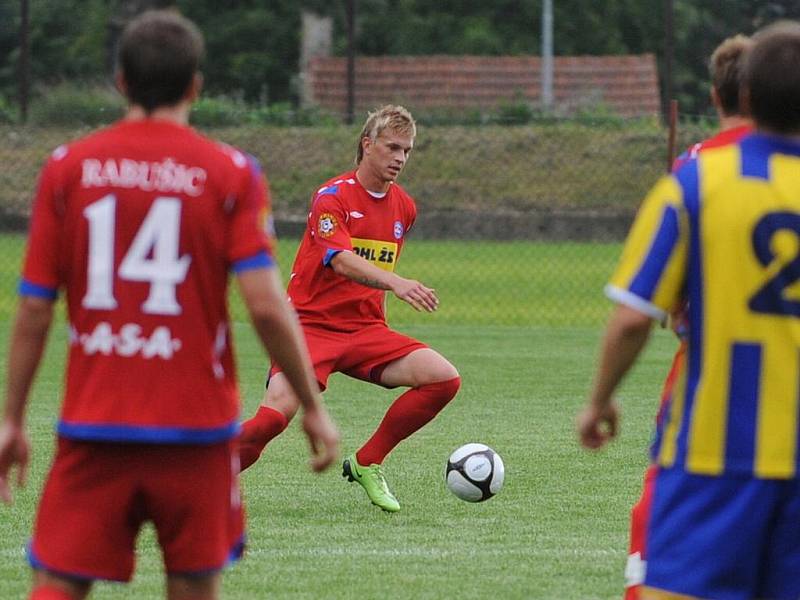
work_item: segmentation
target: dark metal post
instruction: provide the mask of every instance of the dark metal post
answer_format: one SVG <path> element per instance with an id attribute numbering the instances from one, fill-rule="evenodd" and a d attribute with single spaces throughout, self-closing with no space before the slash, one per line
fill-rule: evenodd
<path id="1" fill-rule="evenodd" d="M 18 81 L 19 87 L 19 100 L 20 118 L 23 123 L 27 121 L 30 90 L 30 47 L 29 24 L 29 5 L 28 0 L 20 0 L 20 29 L 19 33 L 20 43 L 20 49 Z"/>
<path id="2" fill-rule="evenodd" d="M 673 17 L 674 13 L 673 0 L 664 0 L 664 25 L 665 29 L 664 52 L 664 79 L 663 102 L 662 102 L 664 118 L 665 122 L 668 122 L 670 100 L 674 98 L 673 81 L 674 45 Z"/>
<path id="3" fill-rule="evenodd" d="M 347 96 L 346 119 L 347 124 L 351 124 L 354 122 L 355 102 L 355 81 L 356 77 L 355 68 L 355 26 L 356 0 L 347 0 L 346 5 L 347 35 L 348 39 L 347 52 Z"/>

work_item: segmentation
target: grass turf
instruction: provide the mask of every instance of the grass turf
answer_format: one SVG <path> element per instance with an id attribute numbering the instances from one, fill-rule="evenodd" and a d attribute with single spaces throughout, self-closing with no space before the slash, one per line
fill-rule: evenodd
<path id="1" fill-rule="evenodd" d="M 457 364 L 464 381 L 460 395 L 434 422 L 401 444 L 386 462 L 386 475 L 404 510 L 391 516 L 372 506 L 360 488 L 343 480 L 337 468 L 317 477 L 306 468 L 306 443 L 296 423 L 269 446 L 261 461 L 244 474 L 243 483 L 249 516 L 249 546 L 245 559 L 225 573 L 224 598 L 450 598 L 616 598 L 621 593 L 629 507 L 638 495 L 658 392 L 675 345 L 670 335 L 660 330 L 620 394 L 624 404 L 623 439 L 597 454 L 581 451 L 574 437 L 573 419 L 589 388 L 603 318 L 608 308 L 599 291 L 619 246 L 414 242 L 401 262 L 401 272 L 435 285 L 443 299 L 441 315 L 419 315 L 397 303 L 389 312 L 398 328 L 429 343 Z M 29 486 L 17 493 L 15 505 L 0 508 L 0 598 L 24 597 L 30 583 L 23 552 L 53 447 L 52 427 L 58 407 L 65 347 L 64 324 L 55 329 L 32 396 L 29 425 L 35 453 Z M 444 488 L 444 464 L 451 450 L 471 440 L 487 443 L 502 455 L 507 467 L 506 485 L 497 497 L 477 506 L 457 500 Z M 371 433 L 396 393 L 337 375 L 324 397 L 340 428 L 344 454 L 356 449 Z M 160 555 L 150 528 L 140 536 L 138 569 L 132 585 L 97 584 L 93 598 L 153 598 L 162 596 L 163 578 Z M 252 414 L 262 395 L 265 358 L 248 326 L 240 320 L 234 325 L 245 415 Z M 281 245 L 281 264 L 288 265 L 295 247 L 290 242 Z M 12 257 L 19 250 L 18 241 L 0 238 Z M 2 348 L 7 348 L 8 320 L 0 328 Z M 242 314 L 234 299 L 234 314 Z"/>
<path id="2" fill-rule="evenodd" d="M 370 505 L 361 489 L 342 480 L 337 468 L 317 477 L 307 470 L 305 442 L 297 423 L 270 445 L 260 461 L 242 476 L 249 516 L 249 550 L 243 561 L 225 573 L 224 598 L 374 598 L 388 593 L 396 598 L 577 598 L 614 598 L 620 594 L 625 553 L 628 510 L 638 493 L 655 401 L 673 343 L 668 335 L 661 332 L 621 393 L 625 405 L 624 438 L 597 455 L 580 450 L 575 440 L 572 421 L 589 385 L 599 332 L 595 328 L 417 327 L 405 330 L 432 344 L 459 366 L 465 381 L 461 393 L 439 418 L 398 447 L 386 462 L 387 476 L 404 509 L 391 516 Z M 35 506 L 52 450 L 52 425 L 57 406 L 64 337 L 58 330 L 33 394 L 29 427 L 35 450 L 30 485 L 17 494 L 15 505 L 0 509 L 0 598 L 23 597 L 29 582 L 22 551 L 29 534 Z M 499 495 L 485 503 L 474 505 L 459 501 L 445 489 L 443 475 L 446 458 L 455 447 L 472 440 L 487 443 L 502 455 L 507 467 L 506 485 Z M 325 398 L 342 432 L 343 452 L 354 450 L 371 432 L 396 393 L 335 375 Z M 163 585 L 160 556 L 150 529 L 140 538 L 137 573 L 132 585 L 97 584 L 94 598 L 158 598 Z M 251 414 L 260 399 L 265 359 L 246 325 L 236 326 L 245 412 Z"/>

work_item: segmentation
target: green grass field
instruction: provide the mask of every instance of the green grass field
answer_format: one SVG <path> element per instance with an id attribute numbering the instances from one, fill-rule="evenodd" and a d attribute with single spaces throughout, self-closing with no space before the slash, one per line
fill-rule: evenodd
<path id="1" fill-rule="evenodd" d="M 399 446 L 385 464 L 387 476 L 404 509 L 396 515 L 385 514 L 370 504 L 360 488 L 343 480 L 337 468 L 317 477 L 307 470 L 305 441 L 296 423 L 270 445 L 259 463 L 244 474 L 243 483 L 249 515 L 249 543 L 246 558 L 225 573 L 224 598 L 519 598 L 566 599 L 617 598 L 621 594 L 629 508 L 638 495 L 658 392 L 675 345 L 669 334 L 660 330 L 620 394 L 623 406 L 622 438 L 600 454 L 581 451 L 573 433 L 573 418 L 590 385 L 602 322 L 609 309 L 600 292 L 620 247 L 606 246 L 413 242 L 400 264 L 401 272 L 428 282 L 441 292 L 443 307 L 440 315 L 418 315 L 395 303 L 389 314 L 400 329 L 429 343 L 451 359 L 463 376 L 462 392 L 433 423 Z M 34 447 L 31 481 L 12 506 L 0 508 L 0 598 L 23 598 L 30 584 L 24 554 L 38 495 L 51 458 L 65 347 L 65 327 L 55 328 L 31 401 L 29 428 Z M 472 440 L 487 443 L 500 453 L 506 463 L 506 485 L 498 496 L 476 506 L 458 500 L 444 488 L 445 459 L 455 447 Z M 341 430 L 343 452 L 355 450 L 373 430 L 396 393 L 338 376 L 332 377 L 325 399 Z M 156 598 L 162 595 L 163 573 L 151 530 L 140 536 L 137 572 L 131 585 L 97 584 L 93 598 Z M 235 330 L 245 414 L 252 414 L 262 395 L 265 359 L 246 323 L 238 319 Z M 290 242 L 280 248 L 286 272 L 294 248 Z M 5 350 L 10 326 L 5 318 L 0 329 L 0 343 Z M 19 243 L 5 239 L 3 248 L 13 255 Z"/>

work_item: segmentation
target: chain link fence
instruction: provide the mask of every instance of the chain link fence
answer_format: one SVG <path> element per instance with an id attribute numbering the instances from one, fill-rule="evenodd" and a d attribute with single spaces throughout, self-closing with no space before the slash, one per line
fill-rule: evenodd
<path id="1" fill-rule="evenodd" d="M 390 298 L 389 317 L 394 324 L 439 323 L 443 324 L 596 326 L 604 321 L 609 309 L 601 290 L 614 265 L 637 205 L 667 165 L 667 131 L 655 120 L 642 121 L 574 119 L 536 121 L 517 126 L 496 124 L 449 126 L 420 123 L 415 148 L 400 181 L 417 200 L 419 215 L 396 271 L 438 289 L 443 306 L 437 315 L 421 315 Z M 271 186 L 277 231 L 281 240 L 279 259 L 284 275 L 288 273 L 305 221 L 310 196 L 326 179 L 352 168 L 359 128 L 333 124 L 312 127 L 242 126 L 202 128 L 203 132 L 254 154 L 265 168 Z M 0 125 L 0 312 L 9 316 L 14 305 L 25 231 L 37 174 L 46 157 L 56 146 L 87 133 L 89 128 Z M 708 126 L 687 121 L 679 125 L 677 151 L 712 133 Z M 241 306 L 235 298 L 231 307 L 235 318 L 245 318 Z"/>

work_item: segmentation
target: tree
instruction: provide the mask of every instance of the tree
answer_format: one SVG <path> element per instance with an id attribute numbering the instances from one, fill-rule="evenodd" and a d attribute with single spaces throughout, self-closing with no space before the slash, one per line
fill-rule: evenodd
<path id="1" fill-rule="evenodd" d="M 309 9 L 335 18 L 334 51 L 343 56 L 347 45 L 343 3 L 318 0 L 229 0 L 224 3 L 213 0 L 52 0 L 31 3 L 31 53 L 33 82 L 43 86 L 66 79 L 84 81 L 107 80 L 112 64 L 113 48 L 122 23 L 145 8 L 174 5 L 200 26 L 206 37 L 208 51 L 204 66 L 208 91 L 255 101 L 293 101 L 297 94 L 293 82 L 298 69 L 302 9 Z M 357 51 L 364 55 L 476 54 L 480 55 L 539 54 L 541 0 L 358 0 Z M 675 57 L 673 75 L 676 93 L 684 113 L 709 114 L 707 58 L 718 42 L 737 31 L 748 34 L 779 18 L 800 18 L 800 0 L 674 0 Z M 663 0 L 616 0 L 610 3 L 587 0 L 560 0 L 554 3 L 554 43 L 556 55 L 654 53 L 662 63 L 664 43 Z M 11 0 L 0 1 L 0 94 L 13 98 L 16 88 L 18 10 Z"/>
<path id="2" fill-rule="evenodd" d="M 242 0 L 228 2 L 223 11 L 215 0 L 178 0 L 177 5 L 186 16 L 194 20 L 203 31 L 206 39 L 207 53 L 204 68 L 209 93 L 242 96 L 245 100 L 266 102 L 285 101 L 294 98 L 293 78 L 297 72 L 299 56 L 301 18 L 299 4 L 288 0 L 265 2 Z"/>

